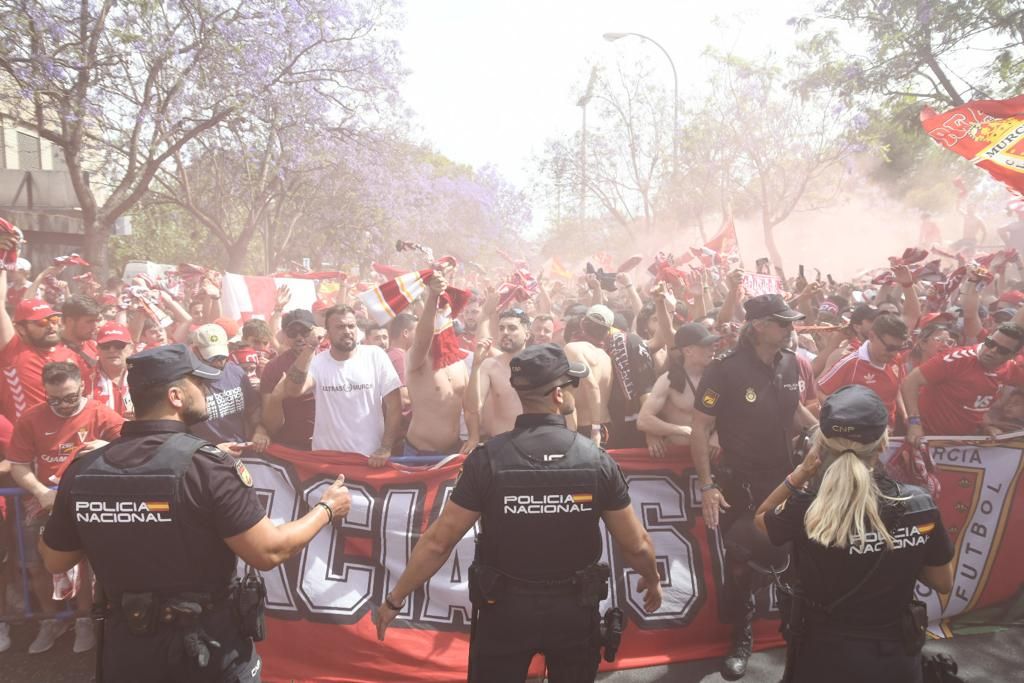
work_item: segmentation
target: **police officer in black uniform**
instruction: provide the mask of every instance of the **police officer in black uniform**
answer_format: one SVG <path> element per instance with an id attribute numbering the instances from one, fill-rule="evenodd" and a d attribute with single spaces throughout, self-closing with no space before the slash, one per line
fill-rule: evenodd
<path id="1" fill-rule="evenodd" d="M 796 576 L 785 681 L 845 683 L 915 683 L 923 680 L 920 652 L 928 619 L 923 604 L 913 600 L 917 580 L 943 594 L 952 590 L 954 550 L 932 497 L 922 488 L 892 481 L 877 464 L 887 441 L 888 410 L 871 388 L 849 384 L 829 396 L 821 409 L 821 429 L 802 463 L 794 469 L 760 505 L 755 521 L 776 545 L 791 543 Z M 856 510 L 863 510 L 860 520 L 855 517 Z M 857 534 L 858 523 L 865 532 Z"/>
<path id="2" fill-rule="evenodd" d="M 805 316 L 790 308 L 778 294 L 757 296 L 745 302 L 746 322 L 735 350 L 706 369 L 697 390 L 691 440 L 691 452 L 702 492 L 704 522 L 710 530 L 720 525 L 725 547 L 725 583 L 720 601 L 722 617 L 734 626 L 732 645 L 722 664 L 721 674 L 730 681 L 744 676 L 753 645 L 752 628 L 756 577 L 749 562 L 775 565 L 774 559 L 756 558 L 750 539 L 754 534 L 752 515 L 780 478 L 790 471 L 794 435 L 801 429 L 816 424 L 815 418 L 799 402 L 799 370 L 795 355 L 787 348 L 795 322 Z M 710 437 L 717 428 L 722 454 L 713 477 L 711 468 Z"/>
<path id="3" fill-rule="evenodd" d="M 61 573 L 88 557 L 97 579 L 96 619 L 102 620 L 97 677 L 98 683 L 259 681 L 261 663 L 252 642 L 262 638 L 262 583 L 253 571 L 241 583 L 234 579 L 237 555 L 254 568 L 266 571 L 287 559 L 329 522 L 348 513 L 351 500 L 340 476 L 303 518 L 277 527 L 267 518 L 245 466 L 228 453 L 188 433 L 189 426 L 206 419 L 204 381 L 217 377 L 221 371 L 201 363 L 184 345 L 175 344 L 143 352 L 128 359 L 128 382 L 138 419 L 124 424 L 120 440 L 79 457 L 62 477 L 50 519 L 38 544 L 48 571 Z M 238 444 L 223 445 L 238 450 Z"/>
<path id="4" fill-rule="evenodd" d="M 528 347 L 510 361 L 511 383 L 519 395 L 524 411 L 513 430 L 491 439 L 468 455 L 449 502 L 415 547 L 406 570 L 386 596 L 377 614 L 378 636 L 382 641 L 386 628 L 404 606 L 407 597 L 443 565 L 454 546 L 480 518 L 483 533 L 478 537 L 478 556 L 470 572 L 470 592 L 475 614 L 470 650 L 469 681 L 495 683 L 524 682 L 533 654 L 544 653 L 551 683 L 594 681 L 600 660 L 601 640 L 598 604 L 607 593 L 608 566 L 598 564 L 602 549 L 598 523 L 603 520 L 622 551 L 624 560 L 642 576 L 639 585 L 648 612 L 661 606 L 660 581 L 651 542 L 632 509 L 625 482 L 617 463 L 591 441 L 566 428 L 565 416 L 574 412 L 573 395 L 567 390 L 590 372 L 584 364 L 569 364 L 560 346 L 549 344 Z"/>

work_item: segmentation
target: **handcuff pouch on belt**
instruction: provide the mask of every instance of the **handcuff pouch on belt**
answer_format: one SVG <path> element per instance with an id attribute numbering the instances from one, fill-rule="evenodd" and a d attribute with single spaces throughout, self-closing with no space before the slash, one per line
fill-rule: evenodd
<path id="1" fill-rule="evenodd" d="M 254 568 L 250 567 L 238 585 L 236 595 L 236 606 L 239 631 L 243 637 L 249 637 L 258 642 L 263 641 L 266 635 L 265 617 L 266 591 L 265 583 L 261 575 L 256 572 Z"/>

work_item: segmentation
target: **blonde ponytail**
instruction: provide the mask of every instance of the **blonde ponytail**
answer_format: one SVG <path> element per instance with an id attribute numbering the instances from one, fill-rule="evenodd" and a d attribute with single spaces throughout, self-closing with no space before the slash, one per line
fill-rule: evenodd
<path id="1" fill-rule="evenodd" d="M 819 432 L 817 442 L 824 472 L 816 497 L 808 509 L 804 519 L 805 528 L 808 538 L 826 547 L 845 548 L 852 540 L 863 548 L 868 532 L 875 532 L 884 539 L 889 548 L 894 547 L 893 539 L 881 518 L 878 501 L 882 495 L 873 477 L 869 464 L 887 443 L 887 436 L 883 435 L 878 441 L 868 444 L 840 438 L 827 439 Z"/>

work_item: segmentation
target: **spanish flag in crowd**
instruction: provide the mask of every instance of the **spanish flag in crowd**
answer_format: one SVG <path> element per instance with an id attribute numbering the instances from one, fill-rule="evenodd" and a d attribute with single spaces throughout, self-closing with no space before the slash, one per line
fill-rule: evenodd
<path id="1" fill-rule="evenodd" d="M 427 291 L 429 281 L 435 271 L 430 268 L 403 274 L 378 286 L 357 295 L 366 307 L 370 316 L 377 324 L 385 325 Z M 464 359 L 469 354 L 460 348 L 452 323 L 469 301 L 470 295 L 464 290 L 448 287 L 439 299 L 434 326 L 434 335 L 431 351 L 434 370 L 441 369 Z M 454 264 L 454 258 L 445 257 L 450 263 Z"/>
<path id="2" fill-rule="evenodd" d="M 975 100 L 940 114 L 928 107 L 923 108 L 920 115 L 923 128 L 937 143 L 962 156 L 1006 185 L 1017 194 L 1024 194 L 1024 96 L 1018 96 L 1007 100 Z"/>

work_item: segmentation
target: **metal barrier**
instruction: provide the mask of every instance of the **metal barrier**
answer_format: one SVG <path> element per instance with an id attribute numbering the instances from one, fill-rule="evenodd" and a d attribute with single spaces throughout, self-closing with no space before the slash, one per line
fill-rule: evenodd
<path id="1" fill-rule="evenodd" d="M 43 615 L 32 610 L 32 599 L 33 595 L 28 570 L 25 564 L 24 560 L 27 543 L 32 542 L 25 538 L 23 521 L 24 517 L 23 498 L 28 493 L 20 488 L 0 488 L 0 497 L 8 498 L 8 516 L 12 507 L 14 511 L 14 519 L 13 528 L 15 539 L 23 605 L 20 615 L 15 617 L 8 604 L 6 612 L 0 615 L 0 620 L 12 623 L 18 623 L 42 618 Z M 87 613 L 70 609 L 66 609 L 46 618 L 62 618 L 82 616 L 88 616 Z M 12 559 L 8 552 L 8 562 Z"/>

